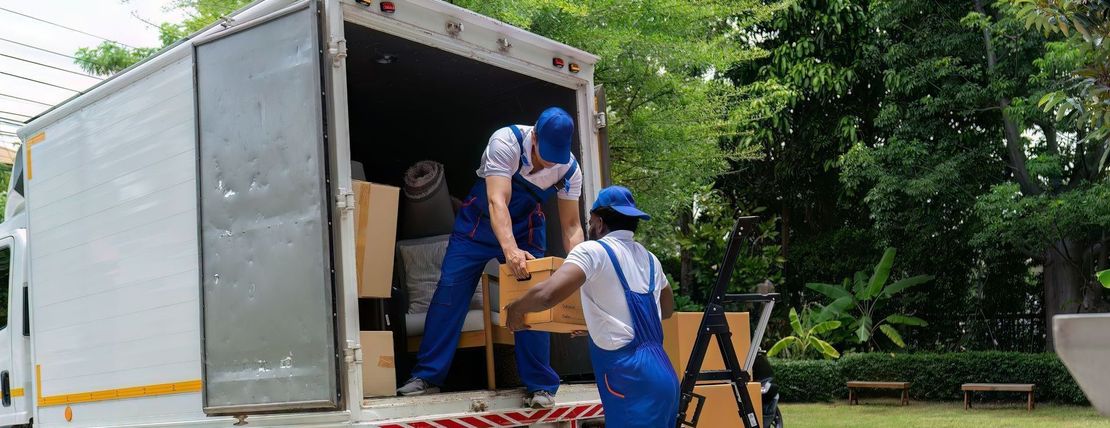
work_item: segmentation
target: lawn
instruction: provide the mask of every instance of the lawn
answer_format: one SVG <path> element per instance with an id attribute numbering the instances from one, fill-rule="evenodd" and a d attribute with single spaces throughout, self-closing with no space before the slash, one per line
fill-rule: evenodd
<path id="1" fill-rule="evenodd" d="M 1041 404 L 1032 412 L 1026 412 L 1023 403 L 982 405 L 965 412 L 961 403 L 931 403 L 913 402 L 908 406 L 880 402 L 878 403 L 849 406 L 845 403 L 825 404 L 783 404 L 782 409 L 785 428 L 832 427 L 859 428 L 882 427 L 921 427 L 925 428 L 970 427 L 982 428 L 997 427 L 1110 427 L 1110 418 L 1103 418 L 1092 408 Z"/>

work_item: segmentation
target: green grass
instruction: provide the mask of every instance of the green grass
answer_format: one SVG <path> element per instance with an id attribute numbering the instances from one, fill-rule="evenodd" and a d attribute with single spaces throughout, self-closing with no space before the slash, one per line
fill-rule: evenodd
<path id="1" fill-rule="evenodd" d="M 829 427 L 859 428 L 886 427 L 956 428 L 969 427 L 981 428 L 1061 427 L 1110 427 L 1110 418 L 1102 418 L 1092 407 L 1085 407 L 1039 404 L 1033 412 L 1026 412 L 1024 401 L 998 404 L 981 404 L 968 411 L 964 411 L 962 403 L 933 403 L 913 402 L 908 406 L 899 406 L 894 402 L 872 399 L 872 403 L 850 406 L 845 403 L 823 404 L 781 404 L 785 428 Z"/>

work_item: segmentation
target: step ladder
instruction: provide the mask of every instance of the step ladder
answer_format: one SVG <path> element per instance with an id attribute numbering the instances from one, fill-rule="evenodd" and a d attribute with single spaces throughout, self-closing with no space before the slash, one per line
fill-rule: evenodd
<path id="1" fill-rule="evenodd" d="M 758 294 L 728 294 L 727 290 L 740 250 L 749 236 L 757 236 L 759 217 L 739 217 L 731 233 L 725 256 L 714 288 L 709 297 L 692 352 L 681 382 L 679 411 L 676 428 L 697 427 L 706 398 L 693 392 L 698 380 L 729 381 L 732 386 L 740 418 L 745 428 L 759 428 L 756 412 L 762 409 L 754 409 L 752 400 L 747 391 L 747 384 L 750 380 L 750 372 L 755 360 L 773 308 L 780 295 L 774 292 L 774 286 L 768 280 L 759 285 Z M 732 335 L 725 314 L 725 303 L 763 303 L 759 320 L 752 339 L 750 348 L 742 366 L 739 361 L 732 343 Z M 708 348 L 710 339 L 715 337 L 725 364 L 725 370 L 701 371 Z M 691 419 L 687 420 L 689 407 L 694 398 L 698 399 Z"/>

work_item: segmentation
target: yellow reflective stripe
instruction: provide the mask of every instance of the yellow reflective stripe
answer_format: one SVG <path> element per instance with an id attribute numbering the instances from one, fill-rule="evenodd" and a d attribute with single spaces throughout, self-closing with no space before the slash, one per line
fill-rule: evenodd
<path id="1" fill-rule="evenodd" d="M 147 385 L 123 388 L 109 389 L 95 391 L 45 396 L 41 395 L 41 365 L 36 365 L 36 384 L 38 400 L 38 405 L 42 407 L 124 399 L 194 392 L 200 392 L 202 387 L 201 379 L 195 380 Z"/>
<path id="2" fill-rule="evenodd" d="M 32 158 L 31 149 L 34 145 L 44 141 L 45 139 L 45 132 L 41 132 L 28 139 L 27 143 L 26 152 L 26 158 L 27 158 L 25 163 L 26 175 L 27 180 L 30 180 L 32 177 Z"/>
<path id="3" fill-rule="evenodd" d="M 24 395 L 24 389 L 22 388 L 13 388 L 10 393 L 12 397 L 23 397 Z"/>

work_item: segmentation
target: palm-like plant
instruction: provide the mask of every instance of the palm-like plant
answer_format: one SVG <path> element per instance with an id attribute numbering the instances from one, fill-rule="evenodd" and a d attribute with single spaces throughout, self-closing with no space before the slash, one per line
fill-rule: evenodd
<path id="1" fill-rule="evenodd" d="M 881 332 L 898 347 L 906 347 L 901 335 L 895 325 L 908 326 L 926 326 L 927 322 L 921 318 L 900 314 L 893 314 L 878 320 L 880 305 L 894 296 L 912 287 L 933 280 L 932 276 L 920 275 L 907 278 L 887 284 L 896 252 L 895 248 L 888 248 L 869 278 L 864 271 L 857 272 L 853 278 L 845 278 L 841 284 L 808 283 L 807 287 L 832 299 L 831 303 L 821 308 L 821 318 L 842 320 L 859 344 L 873 344 L 876 332 Z"/>
<path id="2" fill-rule="evenodd" d="M 768 352 L 768 356 L 774 357 L 783 352 L 787 357 L 798 358 L 805 358 L 811 351 L 817 353 L 827 359 L 839 358 L 840 354 L 833 346 L 818 336 L 836 329 L 840 327 L 841 322 L 836 320 L 817 322 L 814 314 L 807 308 L 803 309 L 804 319 L 799 317 L 794 308 L 790 308 L 789 315 L 793 335 L 784 337 L 774 344 Z"/>

